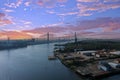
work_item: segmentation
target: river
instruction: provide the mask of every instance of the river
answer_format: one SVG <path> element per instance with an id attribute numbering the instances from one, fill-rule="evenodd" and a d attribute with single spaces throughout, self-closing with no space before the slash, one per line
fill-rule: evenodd
<path id="1" fill-rule="evenodd" d="M 50 43 L 52 44 L 44 44 L 29 46 L 26 48 L 22 48 L 10 50 L 6 50 L 0 51 L 0 80 L 84 80 L 77 75 L 69 69 L 64 66 L 59 60 L 51 61 L 48 60 L 48 56 L 53 54 L 54 43 Z M 115 77 L 118 80 L 120 80 L 120 75 L 115 76 L 104 79 L 105 80 L 116 80 Z"/>

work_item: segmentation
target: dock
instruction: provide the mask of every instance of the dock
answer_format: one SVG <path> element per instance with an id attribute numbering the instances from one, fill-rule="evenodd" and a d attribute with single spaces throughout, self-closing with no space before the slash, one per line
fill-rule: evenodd
<path id="1" fill-rule="evenodd" d="M 83 77 L 92 78 L 94 80 L 98 79 L 99 77 L 99 79 L 107 77 L 118 74 L 120 74 L 120 69 L 114 69 L 110 71 L 103 71 L 98 69 L 96 63 L 94 64 L 89 65 L 85 67 L 83 67 L 79 66 L 75 71 L 77 74 Z"/>
<path id="2" fill-rule="evenodd" d="M 74 62 L 78 60 L 76 59 L 75 61 L 75 57 L 77 56 L 73 56 L 73 59 L 69 58 L 70 59 L 66 59 L 66 54 L 65 53 L 63 54 L 57 54 L 58 59 L 60 60 L 62 64 L 63 64 L 67 67 L 73 70 L 73 72 L 77 73 L 79 75 L 84 78 L 89 78 L 93 80 L 95 80 L 99 78 L 99 79 L 107 77 L 118 74 L 120 74 L 120 68 L 116 68 L 114 69 L 113 67 L 113 69 L 109 71 L 110 70 L 106 71 L 105 71 L 101 69 L 99 69 L 99 64 L 100 66 L 99 61 L 100 60 L 94 60 L 96 61 L 88 62 L 87 60 L 80 58 L 79 61 L 78 59 L 79 63 L 77 61 L 77 65 L 78 64 L 82 64 L 77 66 L 73 64 L 75 63 Z M 110 62 L 118 61 L 118 59 L 120 59 L 120 58 L 116 58 L 117 59 L 110 59 L 104 60 L 103 58 L 103 61 Z M 68 55 L 70 55 L 69 53 Z M 74 65 L 74 69 L 73 67 Z M 84 61 L 81 61 L 82 60 Z"/>
<path id="3" fill-rule="evenodd" d="M 55 60 L 58 59 L 54 56 L 48 56 L 48 60 Z"/>

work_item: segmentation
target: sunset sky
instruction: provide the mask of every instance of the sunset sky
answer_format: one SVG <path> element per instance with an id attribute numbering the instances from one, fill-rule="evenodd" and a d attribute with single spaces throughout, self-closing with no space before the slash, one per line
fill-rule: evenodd
<path id="1" fill-rule="evenodd" d="M 51 37 L 66 37 L 73 36 L 76 31 L 78 37 L 81 38 L 102 38 L 113 39 L 120 38 L 120 0 L 0 0 L 0 39 L 4 39 L 8 37 L 9 37 L 12 39 L 24 39 L 33 37 L 36 38 L 45 38 L 45 37 L 48 31 L 49 32 Z"/>

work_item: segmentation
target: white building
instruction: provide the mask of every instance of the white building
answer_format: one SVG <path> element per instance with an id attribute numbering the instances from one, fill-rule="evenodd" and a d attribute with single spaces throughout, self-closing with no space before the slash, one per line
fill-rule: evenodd
<path id="1" fill-rule="evenodd" d="M 120 51 L 116 51 L 112 52 L 109 53 L 116 55 L 120 55 Z"/>

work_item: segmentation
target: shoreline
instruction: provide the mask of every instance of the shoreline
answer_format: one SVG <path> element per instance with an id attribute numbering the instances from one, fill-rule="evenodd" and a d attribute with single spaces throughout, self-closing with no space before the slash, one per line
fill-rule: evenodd
<path id="1" fill-rule="evenodd" d="M 105 72 L 105 71 L 97 73 L 99 74 L 94 74 L 90 73 L 86 74 L 82 73 L 81 71 L 76 68 L 78 67 L 75 67 L 71 68 L 73 67 L 69 65 L 65 63 L 65 62 L 60 56 L 60 55 L 55 56 L 60 60 L 61 63 L 69 69 L 71 70 L 78 75 L 83 78 L 92 80 L 96 80 L 97 79 L 98 80 L 99 77 L 100 80 L 111 76 L 113 76 L 119 74 L 120 74 L 120 69 L 112 70 L 114 71 L 109 71 Z M 113 59 L 108 59 L 111 60 Z M 60 53 L 59 52 L 59 54 L 60 54 Z M 118 57 L 118 59 L 119 59 L 119 58 Z"/>

